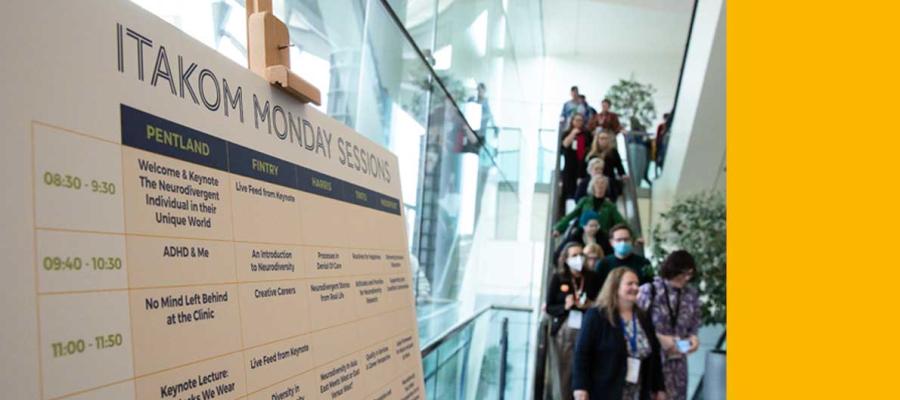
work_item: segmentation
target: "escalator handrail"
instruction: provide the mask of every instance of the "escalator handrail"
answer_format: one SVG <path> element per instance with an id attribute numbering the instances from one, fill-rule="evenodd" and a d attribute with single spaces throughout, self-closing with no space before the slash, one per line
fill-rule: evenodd
<path id="1" fill-rule="evenodd" d="M 641 180 L 632 174 L 631 177 L 623 182 L 624 186 L 623 194 L 626 205 L 625 209 L 627 213 L 626 217 L 628 224 L 632 231 L 635 238 L 643 238 L 641 223 L 640 211 L 636 183 Z M 644 255 L 643 243 L 635 242 L 634 247 L 635 253 Z"/>
<path id="2" fill-rule="evenodd" d="M 559 184 L 560 164 L 560 155 L 557 148 L 554 157 L 555 162 L 550 182 L 550 201 L 546 224 L 546 235 L 544 244 L 545 258 L 544 271 L 539 290 L 541 300 L 538 304 L 544 304 L 543 295 L 546 291 L 546 287 L 553 272 L 556 262 L 553 256 L 557 243 L 551 233 L 554 223 L 561 217 L 559 204 L 561 195 L 561 188 Z M 534 360 L 534 374 L 532 399 L 543 399 L 546 389 L 546 368 L 547 346 L 549 342 L 549 328 L 550 324 L 546 314 L 542 312 L 540 322 L 535 333 Z"/>

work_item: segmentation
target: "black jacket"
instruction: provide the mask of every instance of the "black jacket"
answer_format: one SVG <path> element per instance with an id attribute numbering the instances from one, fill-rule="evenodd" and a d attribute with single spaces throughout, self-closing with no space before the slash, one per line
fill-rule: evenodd
<path id="1" fill-rule="evenodd" d="M 565 297 L 570 294 L 575 294 L 575 288 L 570 276 L 563 276 L 558 273 L 554 273 L 551 278 L 550 284 L 547 291 L 546 306 L 547 313 L 553 317 L 551 328 L 552 335 L 556 334 L 568 315 L 569 311 L 565 309 Z M 584 290 L 590 300 L 595 300 L 600 290 L 601 282 L 598 281 L 595 273 L 586 268 L 581 272 L 584 280 Z"/>
<path id="2" fill-rule="evenodd" d="M 575 346 L 572 375 L 572 390 L 587 390 L 591 400 L 622 399 L 627 369 L 627 359 L 628 355 L 626 341 L 619 323 L 610 324 L 604 309 L 593 307 L 584 315 L 583 323 Z M 649 339 L 652 352 L 646 359 L 642 360 L 640 370 L 641 400 L 650 400 L 651 394 L 664 390 L 664 383 L 659 344 L 652 323 L 644 312 L 635 307 L 639 323 Z"/>
<path id="3" fill-rule="evenodd" d="M 609 179 L 609 183 L 606 196 L 614 201 L 622 194 L 623 188 L 623 183 L 621 179 L 626 173 L 623 162 L 619 154 L 617 149 L 613 149 L 608 151 L 604 158 L 604 166 L 603 175 Z M 584 193 L 587 194 L 587 184 L 584 185 Z"/>
<path id="4" fill-rule="evenodd" d="M 583 152 L 583 157 L 577 158 L 577 151 L 570 146 L 563 146 L 561 141 L 568 135 L 568 131 L 562 132 L 559 139 L 560 146 L 559 153 L 564 157 L 565 163 L 562 173 L 566 175 L 570 175 L 576 178 L 583 178 L 587 176 L 586 163 L 587 156 L 593 137 L 588 131 L 582 129 L 576 136 L 576 142 L 579 137 L 584 137 L 584 144 L 587 148 Z M 618 162 L 621 164 L 621 160 Z"/>
<path id="5" fill-rule="evenodd" d="M 590 182 L 592 177 L 588 175 L 578 181 L 578 184 L 575 193 L 575 199 L 580 199 L 583 197 L 588 195 L 588 186 Z M 609 192 L 609 190 L 606 191 Z"/>
<path id="6" fill-rule="evenodd" d="M 614 178 L 618 178 L 625 175 L 626 173 L 622 160 L 619 154 L 617 149 L 613 149 L 606 153 L 604 160 L 604 170 L 603 174 L 608 177 Z"/>
<path id="7" fill-rule="evenodd" d="M 614 253 L 610 253 L 598 261 L 596 270 L 601 282 L 605 281 L 609 273 L 614 269 L 618 267 L 625 266 L 629 268 L 637 274 L 641 285 L 652 282 L 653 278 L 652 271 L 649 271 L 650 261 L 644 257 L 638 254 L 632 253 L 624 259 L 617 258 Z"/>

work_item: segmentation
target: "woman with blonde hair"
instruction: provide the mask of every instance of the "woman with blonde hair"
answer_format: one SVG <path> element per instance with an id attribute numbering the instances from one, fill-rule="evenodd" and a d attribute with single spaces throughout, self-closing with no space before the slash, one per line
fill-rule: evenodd
<path id="1" fill-rule="evenodd" d="M 588 175 L 584 178 L 580 179 L 575 194 L 575 199 L 580 199 L 588 194 L 589 184 L 591 180 L 595 177 L 604 175 L 605 162 L 601 158 L 596 157 L 588 159 L 588 161 L 586 170 Z"/>
<path id="2" fill-rule="evenodd" d="M 591 148 L 587 155 L 587 159 L 599 158 L 604 161 L 603 175 L 610 179 L 609 189 L 607 194 L 611 201 L 615 202 L 622 191 L 623 181 L 628 179 L 622 160 L 615 145 L 615 135 L 607 131 L 603 131 L 595 134 Z"/>
<path id="3" fill-rule="evenodd" d="M 610 272 L 597 299 L 597 306 L 590 309 L 584 316 L 575 347 L 572 380 L 573 396 L 577 400 L 666 400 L 666 395 L 660 357 L 660 345 L 652 323 L 647 315 L 636 305 L 639 288 L 637 275 L 627 267 L 619 267 Z"/>
<path id="4" fill-rule="evenodd" d="M 585 258 L 585 267 L 590 270 L 595 271 L 597 264 L 605 255 L 603 248 L 597 243 L 592 243 L 584 246 L 583 250 L 583 254 Z"/>

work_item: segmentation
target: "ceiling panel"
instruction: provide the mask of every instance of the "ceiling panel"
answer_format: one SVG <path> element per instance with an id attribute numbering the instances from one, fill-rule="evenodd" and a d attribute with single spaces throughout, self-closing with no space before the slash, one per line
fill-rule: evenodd
<path id="1" fill-rule="evenodd" d="M 663 52 L 682 52 L 685 43 L 694 0 L 543 0 L 544 31 L 547 54 L 553 56 L 587 55 L 604 56 L 633 53 L 644 54 Z"/>

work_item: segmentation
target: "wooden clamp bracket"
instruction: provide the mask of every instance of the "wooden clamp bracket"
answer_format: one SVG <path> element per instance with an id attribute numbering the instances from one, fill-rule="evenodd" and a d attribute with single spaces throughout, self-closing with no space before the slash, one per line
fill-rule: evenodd
<path id="1" fill-rule="evenodd" d="M 321 94 L 319 89 L 290 70 L 290 41 L 289 32 L 286 25 L 276 17 L 273 13 L 271 0 L 247 0 L 247 41 L 249 69 L 262 77 L 272 84 L 280 87 L 303 102 L 321 105 Z"/>

